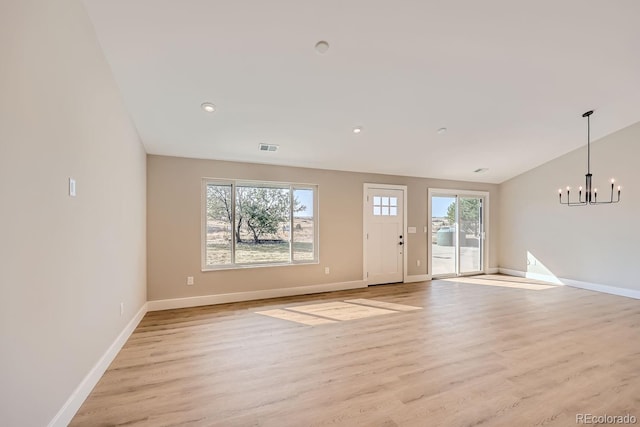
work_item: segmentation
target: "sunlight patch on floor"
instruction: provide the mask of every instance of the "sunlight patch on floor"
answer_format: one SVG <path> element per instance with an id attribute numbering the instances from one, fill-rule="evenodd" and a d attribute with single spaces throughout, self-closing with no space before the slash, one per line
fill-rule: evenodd
<path id="1" fill-rule="evenodd" d="M 479 285 L 512 288 L 530 290 L 544 290 L 557 287 L 557 285 L 526 279 L 522 279 L 509 277 L 510 278 L 485 276 L 485 278 L 475 277 L 462 277 L 446 279 L 440 279 L 447 282 Z"/>
<path id="2" fill-rule="evenodd" d="M 258 312 L 256 313 L 272 317 L 304 324 L 307 325 L 315 325 L 331 323 L 336 323 L 337 321 L 325 318 L 303 314 L 298 312 L 281 309 L 276 309 Z"/>
<path id="3" fill-rule="evenodd" d="M 285 307 L 284 309 L 277 309 L 255 312 L 258 314 L 295 322 L 307 325 L 316 325 L 346 321 L 402 312 L 413 311 L 423 309 L 420 307 L 410 306 L 382 301 L 363 299 L 354 299 L 352 300 L 311 304 L 300 306 Z"/>
<path id="4" fill-rule="evenodd" d="M 373 300 L 367 299 L 352 299 L 350 300 L 345 300 L 346 303 L 351 303 L 367 305 L 369 306 L 383 308 L 398 311 L 410 311 L 423 309 L 421 307 L 411 306 L 406 305 Z"/>

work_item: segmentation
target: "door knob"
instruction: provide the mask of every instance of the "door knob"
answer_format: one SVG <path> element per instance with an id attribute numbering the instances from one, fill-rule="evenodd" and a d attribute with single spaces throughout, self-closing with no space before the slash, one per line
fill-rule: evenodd
<path id="1" fill-rule="evenodd" d="M 400 243 L 399 241 L 399 245 L 403 245 L 403 244 L 402 240 Z"/>

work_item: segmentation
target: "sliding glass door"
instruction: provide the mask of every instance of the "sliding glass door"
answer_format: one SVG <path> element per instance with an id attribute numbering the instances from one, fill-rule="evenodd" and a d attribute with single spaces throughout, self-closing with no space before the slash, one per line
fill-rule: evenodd
<path id="1" fill-rule="evenodd" d="M 447 277 L 482 273 L 484 269 L 483 257 L 484 253 L 484 208 L 486 197 L 482 195 L 473 195 L 460 192 L 439 192 L 430 190 L 431 242 L 431 273 L 433 277 Z"/>

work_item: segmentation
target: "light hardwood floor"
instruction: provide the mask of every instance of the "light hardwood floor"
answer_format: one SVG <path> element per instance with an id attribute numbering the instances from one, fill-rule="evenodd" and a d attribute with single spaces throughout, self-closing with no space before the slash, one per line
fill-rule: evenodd
<path id="1" fill-rule="evenodd" d="M 136 425 L 245 426 L 562 426 L 575 425 L 576 413 L 640 416 L 640 301 L 567 287 L 530 287 L 536 283 L 502 276 L 481 276 L 482 284 L 444 281 L 378 286 L 360 290 L 148 313 L 74 418 L 72 426 Z M 259 311 L 360 298 L 423 307 L 423 309 L 353 320 L 310 326 L 255 313 Z"/>

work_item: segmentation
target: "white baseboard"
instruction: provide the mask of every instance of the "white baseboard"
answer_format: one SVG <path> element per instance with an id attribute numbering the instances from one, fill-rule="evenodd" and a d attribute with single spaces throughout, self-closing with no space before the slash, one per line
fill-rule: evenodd
<path id="1" fill-rule="evenodd" d="M 420 275 L 409 275 L 405 278 L 404 283 L 409 283 L 426 281 L 430 281 L 431 279 L 431 275 L 427 274 L 424 274 Z"/>
<path id="2" fill-rule="evenodd" d="M 526 278 L 550 283 L 560 285 L 565 285 L 562 281 L 564 279 L 560 279 L 555 276 L 537 273 L 526 272 L 522 271 L 502 268 L 499 268 L 499 272 L 502 274 L 513 276 Z"/>
<path id="3" fill-rule="evenodd" d="M 495 267 L 491 268 L 487 268 L 485 271 L 485 274 L 498 274 L 499 272 L 499 268 Z"/>
<path id="4" fill-rule="evenodd" d="M 516 277 L 525 277 L 525 272 L 517 270 L 502 268 L 498 268 L 500 274 L 503 274 Z"/>
<path id="5" fill-rule="evenodd" d="M 118 336 L 73 392 L 62 407 L 48 425 L 48 427 L 64 427 L 68 425 L 82 404 L 86 399 L 135 329 L 147 312 L 147 303 L 145 303 Z"/>
<path id="6" fill-rule="evenodd" d="M 564 285 L 563 281 L 561 281 L 566 279 L 560 279 L 555 276 L 537 273 L 526 272 L 525 277 L 530 279 L 535 280 L 546 282 L 559 285 Z"/>
<path id="7" fill-rule="evenodd" d="M 637 299 L 640 299 L 640 290 L 637 290 L 625 288 L 610 286 L 611 285 L 597 284 L 588 282 L 578 281 L 570 279 L 560 279 L 563 283 L 569 286 L 594 291 L 616 295 L 626 297 Z"/>
<path id="8" fill-rule="evenodd" d="M 556 284 L 566 285 L 577 288 L 626 297 L 637 299 L 640 299 L 640 290 L 637 290 L 606 285 L 563 278 L 558 278 L 554 276 L 531 273 L 515 270 L 500 268 L 500 273 L 513 276 L 524 277 Z"/>
<path id="9" fill-rule="evenodd" d="M 283 288 L 264 290 L 233 293 L 207 295 L 192 297 L 149 301 L 147 304 L 148 311 L 154 311 L 179 308 L 183 308 L 254 300 L 310 294 L 352 289 L 367 288 L 366 282 L 361 280 L 356 281 L 342 282 L 287 288 Z"/>

